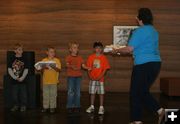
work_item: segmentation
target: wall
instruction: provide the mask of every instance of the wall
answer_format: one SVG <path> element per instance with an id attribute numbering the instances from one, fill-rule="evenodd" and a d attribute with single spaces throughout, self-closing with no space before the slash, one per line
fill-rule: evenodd
<path id="1" fill-rule="evenodd" d="M 0 74 L 0 85 L 2 89 L 3 75 L 6 71 L 6 50 L 12 50 L 14 43 L 23 43 L 25 50 L 32 50 L 36 52 L 36 61 L 41 60 L 44 56 L 44 50 L 47 45 L 51 45 L 57 47 L 57 56 L 61 59 L 63 67 L 61 74 L 61 79 L 60 90 L 66 90 L 66 81 L 65 64 L 64 59 L 67 54 L 68 56 L 68 42 L 72 41 L 76 41 L 80 43 L 80 53 L 85 60 L 89 54 L 92 53 L 92 45 L 94 41 L 102 41 L 106 45 L 112 43 L 112 29 L 114 25 L 136 25 L 135 18 L 136 17 L 138 8 L 143 7 L 148 7 L 152 9 L 155 19 L 154 24 L 160 34 L 160 48 L 163 61 L 161 73 L 156 82 L 151 89 L 154 91 L 159 91 L 159 77 L 170 76 L 172 77 L 180 75 L 180 33 L 180 1 L 176 0 L 132 0 L 76 0 L 37 0 L 26 1 L 24 0 L 19 1 L 17 0 L 4 0 L 0 2 Z M 118 57 L 108 56 L 111 66 L 111 70 L 107 73 L 106 88 L 109 91 L 125 92 L 129 90 L 129 85 L 132 65 L 133 63 L 131 57 Z M 88 91 L 88 80 L 85 70 L 82 85 L 82 91 Z"/>

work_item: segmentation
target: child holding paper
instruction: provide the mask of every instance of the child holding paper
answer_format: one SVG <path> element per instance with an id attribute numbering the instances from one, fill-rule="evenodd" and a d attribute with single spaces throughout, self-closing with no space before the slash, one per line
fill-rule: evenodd
<path id="1" fill-rule="evenodd" d="M 56 109 L 57 99 L 57 84 L 59 83 L 58 76 L 59 78 L 59 74 L 61 67 L 61 63 L 59 59 L 55 57 L 56 53 L 55 48 L 51 47 L 48 47 L 46 53 L 47 55 L 48 56 L 41 61 L 46 63 L 41 66 L 40 66 L 39 70 L 41 70 L 43 74 L 43 107 L 42 112 L 47 112 L 49 108 L 50 113 L 54 113 Z M 54 63 L 54 64 L 52 63 L 53 61 Z M 47 63 L 50 62 L 49 64 Z"/>

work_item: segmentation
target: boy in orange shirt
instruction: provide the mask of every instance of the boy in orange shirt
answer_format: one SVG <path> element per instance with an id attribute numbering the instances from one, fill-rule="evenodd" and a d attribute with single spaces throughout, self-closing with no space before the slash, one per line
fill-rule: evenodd
<path id="1" fill-rule="evenodd" d="M 69 54 L 66 58 L 67 75 L 68 77 L 67 80 L 68 86 L 68 90 L 67 107 L 69 113 L 75 111 L 79 112 L 80 110 L 80 89 L 81 85 L 82 75 L 81 69 L 84 68 L 84 69 L 88 69 L 84 63 L 84 61 L 80 55 L 78 55 L 79 49 L 79 44 L 78 44 L 75 42 L 71 43 L 69 45 L 70 56 Z"/>
<path id="2" fill-rule="evenodd" d="M 91 105 L 86 111 L 87 113 L 91 113 L 94 112 L 94 108 L 95 94 L 98 93 L 99 95 L 100 101 L 100 105 L 98 114 L 104 114 L 104 109 L 103 105 L 104 101 L 104 92 L 105 94 L 104 87 L 104 76 L 107 70 L 110 69 L 110 66 L 108 61 L 105 55 L 103 55 L 103 44 L 100 42 L 95 42 L 93 46 L 95 53 L 89 56 L 87 62 L 87 66 L 92 69 L 88 72 L 90 80 L 89 89 L 89 94 L 91 94 L 90 98 L 91 104 Z"/>

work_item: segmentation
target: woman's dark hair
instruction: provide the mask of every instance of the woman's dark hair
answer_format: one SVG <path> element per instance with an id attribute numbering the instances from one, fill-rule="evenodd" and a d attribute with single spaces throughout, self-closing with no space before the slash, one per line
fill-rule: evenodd
<path id="1" fill-rule="evenodd" d="M 99 47 L 103 48 L 103 44 L 100 42 L 94 42 L 93 47 L 94 48 Z"/>
<path id="2" fill-rule="evenodd" d="M 138 11 L 138 16 L 137 16 L 140 21 L 141 19 L 144 25 L 148 25 L 151 24 L 152 26 L 153 22 L 153 16 L 151 10 L 148 8 L 140 8 Z"/>

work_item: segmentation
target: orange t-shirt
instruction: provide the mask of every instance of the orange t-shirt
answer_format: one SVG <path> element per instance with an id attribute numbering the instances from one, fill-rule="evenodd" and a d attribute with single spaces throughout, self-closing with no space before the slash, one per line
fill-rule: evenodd
<path id="1" fill-rule="evenodd" d="M 94 78 L 98 78 L 102 73 L 104 70 L 110 69 L 110 66 L 108 61 L 105 55 L 101 54 L 103 55 L 98 56 L 95 54 L 93 54 L 89 56 L 86 65 L 87 63 L 87 67 L 93 68 L 92 69 L 89 73 L 90 77 Z M 104 75 L 100 80 L 100 82 L 104 82 Z"/>
<path id="2" fill-rule="evenodd" d="M 79 56 L 74 56 L 68 55 L 66 58 L 66 64 L 68 64 L 77 68 L 78 68 L 78 70 L 74 70 L 71 68 L 67 68 L 67 75 L 71 77 L 77 77 L 82 76 L 81 67 L 84 62 L 84 61 L 81 56 L 77 55 Z"/>

